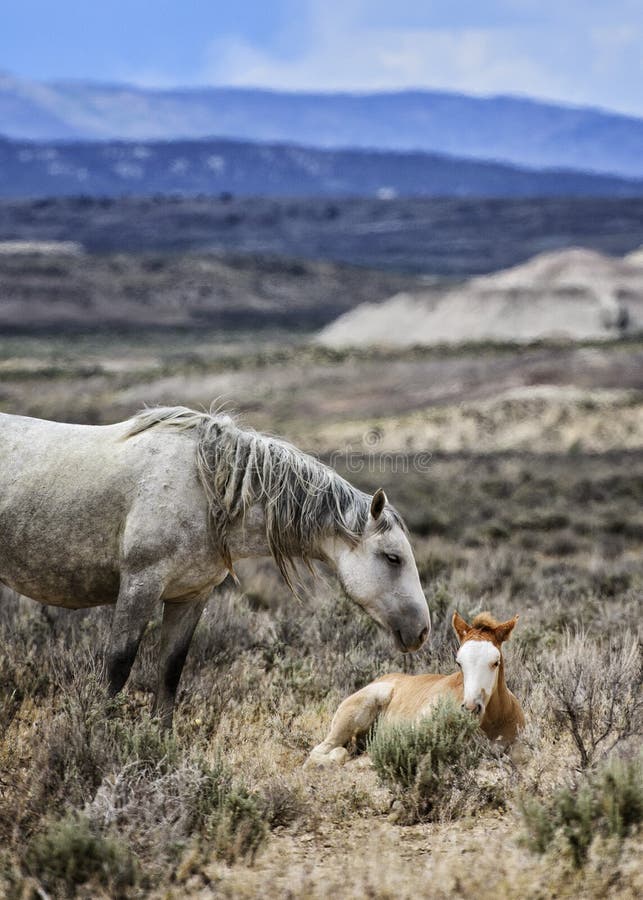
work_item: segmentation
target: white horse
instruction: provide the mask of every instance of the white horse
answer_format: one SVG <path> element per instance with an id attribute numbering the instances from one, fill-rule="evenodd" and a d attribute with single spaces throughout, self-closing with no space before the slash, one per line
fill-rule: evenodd
<path id="1" fill-rule="evenodd" d="M 333 763 L 342 764 L 350 757 L 346 744 L 368 731 L 379 717 L 388 721 L 415 721 L 429 714 L 441 697 L 450 696 L 459 701 L 463 707 L 478 717 L 482 729 L 490 739 L 499 741 L 508 747 L 515 739 L 526 722 L 519 701 L 506 686 L 502 645 L 509 637 L 519 616 L 502 623 L 497 621 L 487 612 L 478 614 L 470 625 L 455 611 L 452 624 L 461 645 L 455 659 L 460 670 L 448 675 L 434 674 L 409 675 L 398 673 L 382 676 L 349 697 L 340 704 L 333 718 L 328 736 L 311 751 L 306 766 L 322 766 Z"/>
<path id="2" fill-rule="evenodd" d="M 292 590 L 294 558 L 326 561 L 335 570 L 347 594 L 393 634 L 401 651 L 418 650 L 430 632 L 429 612 L 403 522 L 380 489 L 372 498 L 352 487 L 334 471 L 285 442 L 238 427 L 229 416 L 200 413 L 181 407 L 150 409 L 125 422 L 109 426 L 80 426 L 0 414 L 0 581 L 20 593 L 46 604 L 76 609 L 115 603 L 106 663 L 111 693 L 119 692 L 127 680 L 145 628 L 159 602 L 164 602 L 155 711 L 166 725 L 171 723 L 175 695 L 192 636 L 208 597 L 242 558 L 272 555 Z"/>

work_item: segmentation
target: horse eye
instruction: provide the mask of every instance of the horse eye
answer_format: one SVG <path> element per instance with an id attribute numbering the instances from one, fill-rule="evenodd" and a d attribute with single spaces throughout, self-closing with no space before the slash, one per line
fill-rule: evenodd
<path id="1" fill-rule="evenodd" d="M 385 553 L 384 555 L 387 560 L 391 565 L 395 566 L 399 566 L 401 563 L 401 559 L 398 555 L 394 554 Z"/>

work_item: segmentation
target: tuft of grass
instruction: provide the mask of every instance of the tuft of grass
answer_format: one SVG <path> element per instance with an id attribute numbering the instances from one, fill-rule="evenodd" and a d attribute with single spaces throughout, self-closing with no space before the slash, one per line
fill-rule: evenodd
<path id="1" fill-rule="evenodd" d="M 252 864 L 258 850 L 267 837 L 267 828 L 259 798 L 241 783 L 234 785 L 222 799 L 220 805 L 212 819 L 213 833 L 213 845 L 217 856 L 230 864 L 241 858 Z"/>
<path id="2" fill-rule="evenodd" d="M 290 786 L 284 779 L 273 779 L 262 788 L 261 796 L 263 815 L 270 830 L 281 827 L 287 827 L 308 813 L 308 803 L 300 788 Z"/>
<path id="3" fill-rule="evenodd" d="M 138 864 L 128 848 L 113 835 L 99 833 L 85 815 L 71 812 L 62 819 L 51 821 L 43 832 L 36 834 L 32 839 L 27 849 L 25 860 L 27 870 L 47 888 L 58 896 L 73 896 L 79 886 L 90 882 L 99 884 L 109 890 L 111 896 L 117 897 L 126 896 L 127 889 L 136 885 L 140 879 Z"/>
<path id="4" fill-rule="evenodd" d="M 219 759 L 212 768 L 202 766 L 202 775 L 194 800 L 193 827 L 201 833 L 206 846 L 212 847 L 219 858 L 231 865 L 240 858 L 252 864 L 258 850 L 267 837 L 268 829 L 265 805 L 259 795 L 248 789 L 243 781 L 234 779 L 228 767 Z"/>
<path id="5" fill-rule="evenodd" d="M 599 835 L 620 842 L 639 827 L 643 819 L 643 753 L 636 758 L 629 760 L 613 759 L 596 772 L 570 787 L 561 787 L 545 803 L 532 798 L 524 798 L 521 803 L 521 812 L 526 831 L 524 842 L 534 852 L 543 854 L 550 848 L 557 836 L 561 835 L 577 868 L 581 868 L 585 863 L 593 840 Z"/>
<path id="6" fill-rule="evenodd" d="M 174 769 L 179 761 L 179 748 L 174 734 L 163 729 L 159 722 L 144 712 L 136 722 L 128 722 L 123 719 L 115 718 L 110 724 L 110 736 L 114 743 L 114 754 L 119 758 L 122 765 L 135 764 L 139 769 L 160 772 L 168 772 Z"/>
<path id="7" fill-rule="evenodd" d="M 382 723 L 369 740 L 367 748 L 375 769 L 383 782 L 391 788 L 405 810 L 407 820 L 432 820 L 455 817 L 467 804 L 473 784 L 471 773 L 481 761 L 484 753 L 478 722 L 467 712 L 462 710 L 452 697 L 438 701 L 430 715 L 416 722 Z"/>

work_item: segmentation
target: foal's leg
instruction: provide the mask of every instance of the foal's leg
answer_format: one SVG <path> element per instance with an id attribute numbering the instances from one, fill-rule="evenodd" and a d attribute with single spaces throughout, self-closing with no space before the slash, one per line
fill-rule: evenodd
<path id="1" fill-rule="evenodd" d="M 378 681 L 369 685 L 350 696 L 340 704 L 333 718 L 329 733 L 325 740 L 315 747 L 311 752 L 305 766 L 323 765 L 334 762 L 342 764 L 347 760 L 349 755 L 345 746 L 351 739 L 367 732 L 380 714 L 389 704 L 393 690 L 393 684 L 383 681 Z"/>
<path id="2" fill-rule="evenodd" d="M 159 664 L 159 674 L 156 697 L 152 714 L 159 716 L 163 727 L 170 728 L 172 724 L 173 712 L 176 693 L 193 634 L 210 594 L 189 602 L 164 603 Z"/>
<path id="3" fill-rule="evenodd" d="M 122 689 L 128 678 L 144 631 L 163 592 L 163 585 L 157 573 L 123 574 L 112 622 L 106 661 L 109 692 L 112 697 Z"/>

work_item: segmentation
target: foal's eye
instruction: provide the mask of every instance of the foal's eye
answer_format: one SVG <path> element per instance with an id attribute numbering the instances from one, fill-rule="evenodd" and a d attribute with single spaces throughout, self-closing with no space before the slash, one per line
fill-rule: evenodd
<path id="1" fill-rule="evenodd" d="M 497 661 L 492 664 L 492 668 L 498 668 L 499 664 L 499 661 Z"/>
<path id="2" fill-rule="evenodd" d="M 399 566 L 401 563 L 401 557 L 396 554 L 389 553 L 385 553 L 384 555 L 388 563 L 394 566 Z"/>

